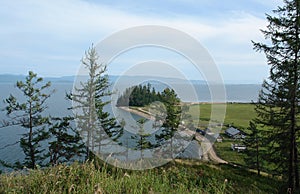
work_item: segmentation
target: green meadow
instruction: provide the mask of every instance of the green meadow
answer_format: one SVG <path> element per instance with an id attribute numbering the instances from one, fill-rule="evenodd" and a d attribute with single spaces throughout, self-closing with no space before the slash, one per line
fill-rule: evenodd
<path id="1" fill-rule="evenodd" d="M 226 108 L 226 112 L 224 121 L 224 125 L 230 125 L 234 126 L 238 128 L 245 129 L 248 127 L 249 123 L 250 120 L 254 118 L 256 114 L 254 109 L 256 105 L 249 103 L 229 103 L 225 104 Z M 200 103 L 202 104 L 198 104 L 190 105 L 189 115 L 190 114 L 191 114 L 194 122 L 197 122 L 197 120 L 199 116 L 199 111 L 200 113 L 200 126 L 204 126 L 207 125 L 211 117 L 211 112 L 212 104 L 208 103 Z"/>

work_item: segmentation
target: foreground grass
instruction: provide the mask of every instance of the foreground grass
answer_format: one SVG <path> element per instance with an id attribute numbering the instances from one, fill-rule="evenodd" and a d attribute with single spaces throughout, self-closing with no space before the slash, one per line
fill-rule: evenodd
<path id="1" fill-rule="evenodd" d="M 0 176 L 0 193 L 118 193 L 211 193 L 278 193 L 280 182 L 274 179 L 258 176 L 253 173 L 239 169 L 236 169 L 229 166 L 218 166 L 196 162 L 192 163 L 189 160 L 188 164 L 182 162 L 174 164 L 170 164 L 156 169 L 141 171 L 131 171 L 114 168 L 106 166 L 97 169 L 94 164 L 90 163 L 81 164 L 75 163 L 69 166 L 65 165 L 61 165 L 54 167 L 45 169 L 31 170 L 24 174 L 17 172 L 10 174 L 4 174 Z"/>

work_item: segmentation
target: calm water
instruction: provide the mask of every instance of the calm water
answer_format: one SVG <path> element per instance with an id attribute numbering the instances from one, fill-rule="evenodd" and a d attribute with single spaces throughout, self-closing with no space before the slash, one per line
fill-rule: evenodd
<path id="1" fill-rule="evenodd" d="M 0 159 L 11 162 L 25 158 L 18 144 L 4 148 L 5 145 L 11 144 L 19 140 L 22 133 L 24 133 L 24 129 L 17 127 L 8 127 L 4 128 L 0 128 Z M 67 108 L 71 107 L 71 102 L 66 100 L 65 99 L 65 94 L 71 91 L 73 85 L 69 83 L 54 83 L 52 87 L 57 91 L 48 99 L 47 104 L 49 108 L 46 113 L 55 116 L 60 116 L 69 115 L 73 113 Z M 247 102 L 256 101 L 260 87 L 260 85 L 226 85 L 227 101 L 230 102 Z M 0 84 L 0 106 L 1 110 L 5 107 L 3 100 L 9 96 L 9 94 L 13 94 L 20 99 L 22 99 L 21 93 L 13 86 L 15 85 L 6 83 L 4 84 Z M 196 85 L 195 89 L 199 97 L 198 101 L 206 102 L 210 102 L 210 93 L 208 87 L 205 85 Z M 186 95 L 182 96 L 182 101 L 192 101 L 189 98 L 189 94 L 184 92 L 185 88 L 184 86 L 178 86 Z M 0 120 L 6 119 L 5 111 L 0 111 Z M 132 135 L 129 133 L 125 133 L 123 140 L 128 138 Z M 162 90 L 163 88 L 157 85 L 156 84 L 157 90 Z M 141 118 L 135 114 L 134 117 L 136 119 Z M 110 110 L 108 106 L 108 110 Z"/>

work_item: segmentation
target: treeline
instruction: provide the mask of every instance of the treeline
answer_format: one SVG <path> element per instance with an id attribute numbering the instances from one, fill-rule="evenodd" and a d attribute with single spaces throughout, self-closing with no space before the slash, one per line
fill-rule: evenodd
<path id="1" fill-rule="evenodd" d="M 156 91 L 154 87 L 153 88 L 149 82 L 147 85 L 139 85 L 131 87 L 126 89 L 122 95 L 118 98 L 117 102 L 117 106 L 133 106 L 142 107 L 150 104 L 153 102 L 158 101 L 162 101 L 162 97 L 161 93 Z"/>

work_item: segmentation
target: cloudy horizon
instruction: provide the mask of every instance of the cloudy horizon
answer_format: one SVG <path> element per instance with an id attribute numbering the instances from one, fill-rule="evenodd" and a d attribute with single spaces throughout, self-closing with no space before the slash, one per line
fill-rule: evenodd
<path id="1" fill-rule="evenodd" d="M 0 1 L 0 23 L 2 27 L 0 39 L 0 64 L 2 68 L 1 74 L 26 74 L 30 69 L 42 76 L 53 77 L 76 75 L 79 68 L 81 58 L 92 43 L 96 44 L 113 33 L 135 26 L 146 25 L 154 25 L 167 26 L 185 32 L 200 42 L 213 58 L 224 80 L 237 83 L 246 81 L 260 83 L 268 76 L 268 68 L 264 55 L 253 51 L 251 40 L 264 41 L 260 29 L 264 29 L 267 24 L 265 13 L 269 13 L 282 3 L 278 0 L 267 0 L 263 2 L 256 0 L 239 1 L 227 0 L 223 1 L 209 0 L 198 1 L 192 0 L 184 0 L 174 1 L 168 0 L 161 2 L 146 1 L 138 2 L 131 0 L 122 1 L 120 0 L 112 2 L 107 0 L 100 1 L 64 0 L 58 2 L 48 1 Z M 130 53 L 126 53 L 113 63 L 109 65 L 109 75 L 119 75 L 138 61 L 149 59 L 155 56 L 164 61 L 173 62 L 176 56 L 168 51 L 154 50 L 146 48 Z M 186 62 L 176 58 L 177 66 L 184 69 L 191 79 L 198 79 L 199 75 L 189 68 Z M 153 54 L 140 54 L 149 52 Z"/>

